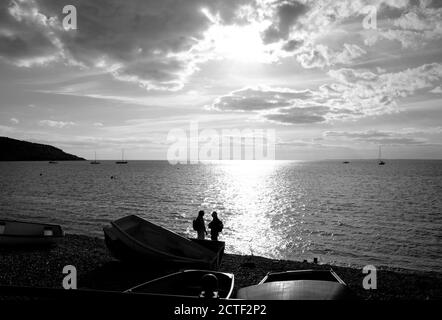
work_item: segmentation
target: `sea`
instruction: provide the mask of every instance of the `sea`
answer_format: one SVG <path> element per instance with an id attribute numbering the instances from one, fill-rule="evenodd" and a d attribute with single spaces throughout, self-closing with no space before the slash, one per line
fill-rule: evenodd
<path id="1" fill-rule="evenodd" d="M 316 258 L 322 263 L 358 267 L 367 265 L 415 270 L 442 272 L 442 160 L 388 160 L 385 166 L 379 166 L 376 160 L 354 160 L 347 164 L 337 160 L 322 161 L 226 161 L 173 165 L 165 161 L 130 161 L 126 164 L 117 164 L 113 161 L 102 161 L 97 166 L 85 161 L 70 161 L 53 164 L 46 162 L 0 162 L 0 218 L 61 224 L 66 232 L 103 238 L 102 228 L 120 217 L 134 214 L 188 237 L 196 236 L 192 228 L 192 221 L 200 210 L 204 210 L 207 224 L 211 218 L 210 213 L 215 210 L 225 225 L 219 239 L 226 242 L 226 252 L 300 261 Z"/>

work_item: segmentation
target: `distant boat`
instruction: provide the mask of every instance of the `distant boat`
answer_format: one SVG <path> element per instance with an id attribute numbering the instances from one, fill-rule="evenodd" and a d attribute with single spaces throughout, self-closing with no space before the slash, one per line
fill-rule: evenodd
<path id="1" fill-rule="evenodd" d="M 49 164 L 56 164 L 59 162 L 55 161 L 49 161 Z"/>
<path id="2" fill-rule="evenodd" d="M 343 164 L 349 164 L 351 162 L 347 161 L 343 161 Z"/>
<path id="3" fill-rule="evenodd" d="M 94 156 L 94 161 L 91 161 L 90 164 L 99 164 L 101 163 L 97 161 L 96 158 L 96 152 L 94 152 L 95 158 Z"/>
<path id="4" fill-rule="evenodd" d="M 379 154 L 378 158 L 379 157 L 378 161 L 378 165 L 385 165 L 385 163 L 382 159 L 381 154 L 381 146 L 379 146 Z"/>
<path id="5" fill-rule="evenodd" d="M 124 148 L 122 151 L 122 160 L 118 161 L 116 161 L 116 164 L 127 164 L 128 162 L 124 160 Z"/>
<path id="6" fill-rule="evenodd" d="M 64 233 L 62 229 L 59 225 L 10 220 L 0 220 L 0 246 L 37 246 L 50 245 L 54 244 L 64 236 Z"/>
<path id="7" fill-rule="evenodd" d="M 206 247 L 202 241 L 193 241 L 177 234 L 169 230 L 134 215 L 130 215 L 112 222 L 110 227 L 106 227 L 103 229 L 105 237 L 105 243 L 114 257 L 120 260 L 132 261 L 138 264 L 144 262 L 158 266 L 174 266 L 198 268 L 203 268 L 211 270 L 219 268 L 224 250 L 225 243 L 220 241 L 215 241 L 205 240 L 209 243 Z"/>

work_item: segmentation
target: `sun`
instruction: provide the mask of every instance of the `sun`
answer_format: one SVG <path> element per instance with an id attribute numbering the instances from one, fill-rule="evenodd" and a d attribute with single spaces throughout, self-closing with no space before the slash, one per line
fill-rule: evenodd
<path id="1" fill-rule="evenodd" d="M 229 59 L 242 62 L 260 62 L 265 63 L 272 62 L 274 58 L 271 53 L 271 48 L 263 43 L 261 35 L 267 24 L 262 22 L 252 22 L 248 24 L 237 25 L 237 24 L 226 25 L 221 22 L 218 16 L 214 16 L 207 10 L 203 8 L 202 12 L 213 24 L 208 28 L 204 34 L 204 40 L 200 44 L 203 49 L 215 58 L 220 59 Z"/>
<path id="2" fill-rule="evenodd" d="M 215 25 L 209 31 L 209 35 L 212 40 L 213 38 L 214 50 L 215 54 L 227 59 L 238 60 L 243 62 L 250 61 L 255 61 L 260 62 L 269 59 L 268 54 L 266 54 L 266 49 L 261 39 L 258 27 L 254 25 L 242 26 L 229 26 Z"/>

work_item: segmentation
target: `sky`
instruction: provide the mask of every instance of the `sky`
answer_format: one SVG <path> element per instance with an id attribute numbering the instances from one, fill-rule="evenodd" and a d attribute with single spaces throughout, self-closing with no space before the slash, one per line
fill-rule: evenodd
<path id="1" fill-rule="evenodd" d="M 66 151 L 86 158 L 117 159 L 124 148 L 126 159 L 166 159 L 172 141 L 168 137 L 173 130 L 189 130 L 192 122 L 201 130 L 210 129 L 216 133 L 226 130 L 275 130 L 276 158 L 298 160 L 376 158 L 381 145 L 384 158 L 442 158 L 442 2 L 427 0 L 320 0 L 316 1 L 298 0 L 185 0 L 127 0 L 71 0 L 66 3 L 59 0 L 5 0 L 0 3 L 0 136 L 54 145 Z M 67 16 L 62 9 L 67 4 L 76 7 L 77 29 L 68 29 L 63 23 Z"/>

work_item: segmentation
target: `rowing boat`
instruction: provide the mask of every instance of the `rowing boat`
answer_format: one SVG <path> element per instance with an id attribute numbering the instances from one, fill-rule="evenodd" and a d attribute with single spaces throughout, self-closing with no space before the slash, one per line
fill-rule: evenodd
<path id="1" fill-rule="evenodd" d="M 61 226 L 53 224 L 8 220 L 0 220 L 0 246 L 32 246 L 53 245 L 65 235 L 61 227 Z"/>
<path id="2" fill-rule="evenodd" d="M 134 262 L 148 262 L 153 266 L 164 265 L 171 266 L 171 265 L 183 267 L 211 269 L 217 269 L 221 261 L 222 255 L 224 251 L 224 242 L 213 243 L 214 247 L 209 247 L 197 242 L 181 236 L 167 229 L 134 215 L 131 215 L 111 222 L 111 227 L 104 227 L 105 242 L 113 256 L 120 260 L 126 260 Z"/>

